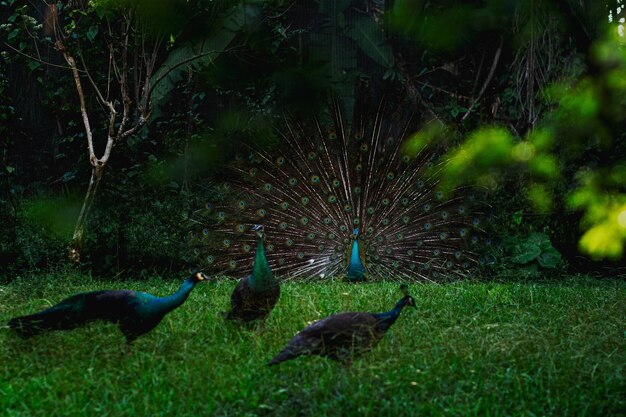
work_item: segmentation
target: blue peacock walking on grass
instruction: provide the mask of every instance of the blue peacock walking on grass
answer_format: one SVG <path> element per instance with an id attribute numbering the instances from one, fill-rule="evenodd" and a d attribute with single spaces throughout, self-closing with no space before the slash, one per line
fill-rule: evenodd
<path id="1" fill-rule="evenodd" d="M 352 358 L 372 349 L 377 345 L 397 319 L 405 306 L 416 307 L 413 297 L 409 295 L 407 286 L 402 284 L 401 289 L 404 295 L 390 311 L 379 313 L 351 312 L 338 313 L 312 323 L 295 335 L 281 352 L 268 363 L 268 365 L 276 365 L 284 361 L 292 359 L 302 355 L 318 355 L 346 363 L 350 363 Z"/>
<path id="2" fill-rule="evenodd" d="M 256 320 L 262 320 L 267 317 L 279 299 L 280 293 L 280 285 L 273 275 L 265 255 L 264 241 L 265 237 L 262 226 L 256 225 L 253 229 L 256 233 L 257 240 L 255 257 L 251 274 L 241 279 L 231 295 L 231 311 L 224 313 L 227 320 L 233 320 L 246 323 Z"/>
<path id="3" fill-rule="evenodd" d="M 127 348 L 137 338 L 155 328 L 160 322 L 164 316 L 184 303 L 197 283 L 208 280 L 207 276 L 201 272 L 196 272 L 186 279 L 175 293 L 165 297 L 159 297 L 143 292 L 128 290 L 106 290 L 76 294 L 49 308 L 35 314 L 13 318 L 8 323 L 9 327 L 18 333 L 21 337 L 26 338 L 51 330 L 70 330 L 95 321 L 104 321 L 114 323 L 118 325 L 126 340 Z"/>
<path id="4" fill-rule="evenodd" d="M 425 146 L 415 155 L 409 155 L 404 145 L 405 140 L 417 130 L 410 119 L 382 104 L 375 115 L 362 115 L 346 121 L 337 104 L 329 115 L 303 121 L 289 119 L 278 133 L 281 138 L 280 146 L 274 149 L 247 148 L 226 170 L 227 180 L 216 188 L 216 198 L 194 216 L 190 241 L 197 264 L 214 271 L 229 275 L 249 272 L 255 244 L 248 232 L 253 224 L 263 224 L 270 239 L 266 249 L 268 263 L 273 271 L 284 279 L 324 279 L 342 275 L 350 281 L 385 279 L 437 281 L 461 277 L 477 262 L 476 249 L 479 243 L 480 223 L 473 194 L 457 193 L 446 195 L 438 186 L 443 164 L 433 146 Z"/>

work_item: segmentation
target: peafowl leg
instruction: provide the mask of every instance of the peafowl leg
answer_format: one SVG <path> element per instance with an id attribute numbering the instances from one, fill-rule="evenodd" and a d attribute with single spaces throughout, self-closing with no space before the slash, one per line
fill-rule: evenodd
<path id="1" fill-rule="evenodd" d="M 125 345 L 125 354 L 130 355 L 133 353 L 132 348 L 132 343 L 137 337 L 136 335 L 132 333 L 125 329 L 121 329 L 124 334 L 126 342 Z"/>

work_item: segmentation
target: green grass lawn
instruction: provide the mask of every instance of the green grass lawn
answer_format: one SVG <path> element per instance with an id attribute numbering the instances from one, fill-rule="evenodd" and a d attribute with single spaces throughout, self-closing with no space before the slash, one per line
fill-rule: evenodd
<path id="1" fill-rule="evenodd" d="M 166 317 L 154 331 L 136 340 L 133 354 L 125 355 L 123 337 L 114 325 L 98 324 L 67 332 L 54 332 L 23 341 L 4 327 L 0 328 L 0 416 L 200 416 L 311 415 L 320 416 L 511 415 L 604 416 L 626 414 L 626 385 L 624 381 L 626 314 L 626 283 L 578 278 L 558 283 L 530 284 L 461 283 L 442 285 L 413 285 L 409 288 L 419 306 L 406 310 L 375 350 L 354 361 L 350 368 L 319 357 L 303 357 L 270 368 L 265 365 L 299 329 L 311 321 L 339 311 L 381 311 L 390 309 L 401 296 L 398 284 L 386 283 L 351 285 L 334 282 L 323 284 L 283 283 L 281 299 L 263 329 L 241 329 L 222 320 L 218 313 L 228 307 L 234 280 L 199 285 L 184 305 Z M 79 276 L 34 274 L 0 287 L 0 322 L 3 326 L 10 317 L 34 312 L 74 293 L 107 288 L 129 288 L 164 295 L 176 290 L 179 280 L 155 280 L 118 283 L 99 281 Z"/>

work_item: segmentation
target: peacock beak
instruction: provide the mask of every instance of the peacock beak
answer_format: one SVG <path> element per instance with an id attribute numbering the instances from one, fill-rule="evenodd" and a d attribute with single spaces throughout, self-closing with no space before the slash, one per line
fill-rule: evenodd
<path id="1" fill-rule="evenodd" d="M 205 282 L 210 280 L 210 278 L 203 273 L 202 272 L 198 272 L 197 274 L 196 272 L 196 278 L 197 278 L 199 282 L 204 281 L 206 281 Z"/>

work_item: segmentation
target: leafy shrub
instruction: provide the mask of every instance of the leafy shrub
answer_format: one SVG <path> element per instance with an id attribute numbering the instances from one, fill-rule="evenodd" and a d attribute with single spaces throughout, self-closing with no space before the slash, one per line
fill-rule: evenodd
<path id="1" fill-rule="evenodd" d="M 532 264 L 536 261 L 536 264 L 543 268 L 550 269 L 557 268 L 561 263 L 561 255 L 552 245 L 550 240 L 545 233 L 535 232 L 530 235 L 527 239 L 514 245 L 513 250 L 513 254 L 511 261 L 514 263 L 528 266 Z"/>
<path id="2" fill-rule="evenodd" d="M 184 230 L 190 205 L 188 194 L 178 192 L 165 192 L 161 189 L 139 189 L 135 187 L 135 193 L 131 196 L 125 194 L 123 199 L 118 196 L 110 201 L 103 196 L 90 221 L 85 238 L 84 259 L 95 273 L 105 274 L 118 273 L 125 270 L 138 272 L 150 270 L 160 270 L 179 269 L 184 264 L 185 252 Z"/>
<path id="3" fill-rule="evenodd" d="M 24 221 L 19 224 L 15 238 L 14 247 L 15 256 L 9 268 L 14 270 L 25 268 L 44 268 L 54 266 L 64 262 L 67 244 L 67 240 L 64 240 L 50 233 L 44 228 L 35 223 Z"/>
<path id="4" fill-rule="evenodd" d="M 511 234 L 505 238 L 496 253 L 491 254 L 497 261 L 495 266 L 497 275 L 517 279 L 536 279 L 547 275 L 550 270 L 550 277 L 561 272 L 565 265 L 561 255 L 553 246 L 547 234 L 543 232 L 536 232 L 524 233 L 519 229 L 517 234 Z"/>

